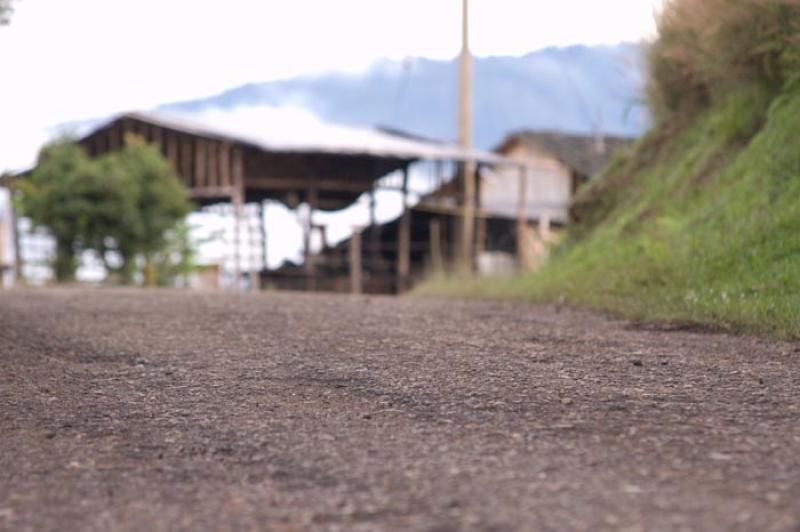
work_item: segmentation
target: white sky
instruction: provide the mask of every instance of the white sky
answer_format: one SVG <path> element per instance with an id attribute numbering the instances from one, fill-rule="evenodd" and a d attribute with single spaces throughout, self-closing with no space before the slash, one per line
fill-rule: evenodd
<path id="1" fill-rule="evenodd" d="M 459 53 L 461 0 L 19 0 L 10 26 L 0 28 L 0 171 L 28 166 L 45 137 L 43 128 L 63 122 L 105 115 L 126 110 L 150 108 L 164 102 L 204 96 L 241 84 L 330 71 L 361 71 L 380 58 L 424 57 L 446 59 Z M 519 55 L 550 45 L 612 43 L 642 39 L 653 34 L 653 9 L 658 0 L 472 0 L 472 49 L 478 55 Z"/>

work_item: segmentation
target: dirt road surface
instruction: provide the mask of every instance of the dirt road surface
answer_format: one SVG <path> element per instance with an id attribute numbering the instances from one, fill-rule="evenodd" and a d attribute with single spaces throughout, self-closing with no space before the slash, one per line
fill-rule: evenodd
<path id="1" fill-rule="evenodd" d="M 106 531 L 245 530 L 305 531 L 453 530 L 800 531 L 800 348 L 796 344 L 631 324 L 587 312 L 514 304 L 313 295 L 188 293 L 183 291 L 65 290 L 0 292 L 0 530 Z"/>

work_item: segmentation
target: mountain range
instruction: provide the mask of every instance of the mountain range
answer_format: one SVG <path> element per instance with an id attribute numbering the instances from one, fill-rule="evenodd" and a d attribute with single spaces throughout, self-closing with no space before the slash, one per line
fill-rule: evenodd
<path id="1" fill-rule="evenodd" d="M 476 58 L 474 68 L 475 145 L 485 149 L 495 146 L 510 132 L 523 129 L 551 130 L 586 134 L 601 133 L 635 137 L 648 126 L 648 115 L 642 104 L 644 70 L 642 49 L 639 45 L 624 43 L 617 45 L 589 46 L 579 45 L 562 48 L 547 48 L 518 57 L 496 57 Z M 410 58 L 402 61 L 382 60 L 360 74 L 335 73 L 243 85 L 206 98 L 171 103 L 160 106 L 158 110 L 192 114 L 214 109 L 229 110 L 248 106 L 297 107 L 307 110 L 326 122 L 354 126 L 383 126 L 444 140 L 456 139 L 457 60 L 442 61 L 419 58 Z"/>

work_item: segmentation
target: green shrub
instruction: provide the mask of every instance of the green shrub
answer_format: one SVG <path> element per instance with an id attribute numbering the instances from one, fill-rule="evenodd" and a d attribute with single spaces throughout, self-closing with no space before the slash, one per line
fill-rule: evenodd
<path id="1" fill-rule="evenodd" d="M 658 20 L 659 39 L 649 49 L 649 70 L 648 100 L 658 120 L 664 120 L 680 109 L 706 107 L 715 99 L 737 86 L 759 84 L 778 90 L 788 81 L 796 79 L 800 68 L 800 0 L 668 0 Z"/>

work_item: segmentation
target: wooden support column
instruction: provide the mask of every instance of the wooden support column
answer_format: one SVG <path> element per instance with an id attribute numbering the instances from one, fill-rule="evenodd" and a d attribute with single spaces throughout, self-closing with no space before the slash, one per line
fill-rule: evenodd
<path id="1" fill-rule="evenodd" d="M 444 261 L 442 249 L 442 230 L 440 220 L 437 218 L 432 218 L 429 223 L 430 254 L 431 258 L 431 266 L 434 273 L 440 273 L 444 271 Z"/>
<path id="2" fill-rule="evenodd" d="M 219 171 L 218 154 L 220 150 L 218 143 L 216 141 L 212 141 L 208 148 L 208 177 L 207 181 L 209 187 L 214 188 L 221 187 L 219 176 L 220 172 Z"/>
<path id="3" fill-rule="evenodd" d="M 260 232 L 261 256 L 261 268 L 265 273 L 267 270 L 268 248 L 268 237 L 266 223 L 266 215 L 265 202 L 261 201 L 259 204 L 258 212 Z"/>
<path id="4" fill-rule="evenodd" d="M 231 158 L 231 146 L 230 142 L 225 141 L 220 144 L 219 160 L 220 174 L 220 185 L 223 187 L 232 187 L 230 162 Z"/>
<path id="5" fill-rule="evenodd" d="M 258 205 L 255 205 L 253 210 L 246 208 L 249 254 L 249 262 L 250 284 L 251 290 L 255 291 L 260 290 L 260 268 L 258 267 L 260 260 L 260 249 L 259 242 L 261 233 L 259 227 L 253 227 L 254 220 L 258 225 L 258 220 L 252 219 L 258 216 L 259 212 Z"/>
<path id="6" fill-rule="evenodd" d="M 166 141 L 167 145 L 167 158 L 171 163 L 176 172 L 179 171 L 178 148 L 178 141 L 177 134 L 173 133 L 168 133 Z"/>
<path id="7" fill-rule="evenodd" d="M 478 257 L 486 250 L 487 226 L 486 216 L 482 208 L 482 196 L 481 175 L 480 166 L 476 164 L 475 171 L 475 187 L 476 191 L 475 200 L 475 229 L 474 258 Z"/>
<path id="8" fill-rule="evenodd" d="M 241 259 L 241 228 L 242 208 L 244 201 L 243 170 L 241 148 L 237 146 L 233 151 L 232 156 L 232 165 L 231 169 L 233 183 L 232 190 L 232 199 L 234 214 L 234 227 L 233 242 L 235 287 L 239 290 L 241 279 L 242 268 Z M 230 151 L 230 145 L 228 145 L 226 152 Z"/>
<path id="9" fill-rule="evenodd" d="M 195 158 L 194 162 L 195 184 L 195 188 L 203 188 L 208 186 L 207 171 L 206 141 L 203 139 L 196 139 L 194 143 L 194 152 Z"/>
<path id="10" fill-rule="evenodd" d="M 11 213 L 9 212 L 7 217 L 4 213 L 0 212 L 0 289 L 5 288 L 5 271 L 11 266 L 6 261 L 6 257 L 8 249 L 8 240 L 7 235 L 9 227 L 8 223 Z"/>
<path id="11" fill-rule="evenodd" d="M 161 153 L 165 153 L 165 147 L 163 144 L 163 140 L 162 129 L 157 126 L 151 126 L 151 135 L 153 143 Z"/>
<path id="12" fill-rule="evenodd" d="M 315 291 L 317 287 L 316 271 L 314 266 L 311 248 L 311 238 L 314 225 L 313 221 L 313 217 L 318 201 L 318 192 L 316 187 L 312 185 L 307 189 L 307 200 L 308 210 L 304 234 L 304 254 L 306 278 L 306 289 L 310 291 Z"/>
<path id="13" fill-rule="evenodd" d="M 397 292 L 402 293 L 408 289 L 410 270 L 410 211 L 407 203 L 409 168 L 407 164 L 403 170 L 402 195 L 402 200 L 403 210 L 398 227 L 397 270 Z"/>
<path id="14" fill-rule="evenodd" d="M 196 188 L 196 181 L 192 166 L 193 160 L 193 143 L 188 137 L 182 140 L 180 148 L 181 172 L 184 178 L 184 182 L 191 188 Z"/>
<path id="15" fill-rule="evenodd" d="M 516 225 L 516 242 L 517 262 L 520 268 L 524 267 L 524 259 L 525 231 L 527 224 L 528 217 L 527 208 L 527 179 L 528 169 L 524 166 L 520 166 L 518 172 L 517 218 Z"/>
<path id="16" fill-rule="evenodd" d="M 368 254 L 369 260 L 368 269 L 375 271 L 381 268 L 382 260 L 382 255 L 380 235 L 380 228 L 377 223 L 376 210 L 376 192 L 374 186 L 370 189 L 369 196 L 369 243 Z"/>
<path id="17" fill-rule="evenodd" d="M 473 162 L 466 162 L 461 166 L 463 189 L 461 236 L 460 255 L 460 268 L 463 273 L 472 274 L 474 265 L 475 193 L 475 178 L 474 180 L 475 166 Z"/>
<path id="18" fill-rule="evenodd" d="M 19 218 L 14 208 L 14 202 L 15 190 L 11 187 L 10 192 L 11 197 L 9 202 L 10 208 L 10 221 L 12 230 L 14 261 L 14 274 L 16 282 L 22 283 L 24 281 L 23 270 L 23 259 L 21 251 L 20 233 L 19 222 Z"/>
<path id="19" fill-rule="evenodd" d="M 109 133 L 111 139 L 110 142 L 110 148 L 112 151 L 116 151 L 120 150 L 124 147 L 124 143 L 122 127 L 122 123 L 117 123 L 112 125 Z"/>
<path id="20" fill-rule="evenodd" d="M 363 290 L 362 271 L 361 230 L 358 228 L 354 228 L 350 243 L 350 275 L 351 293 L 356 295 L 361 294 Z"/>

